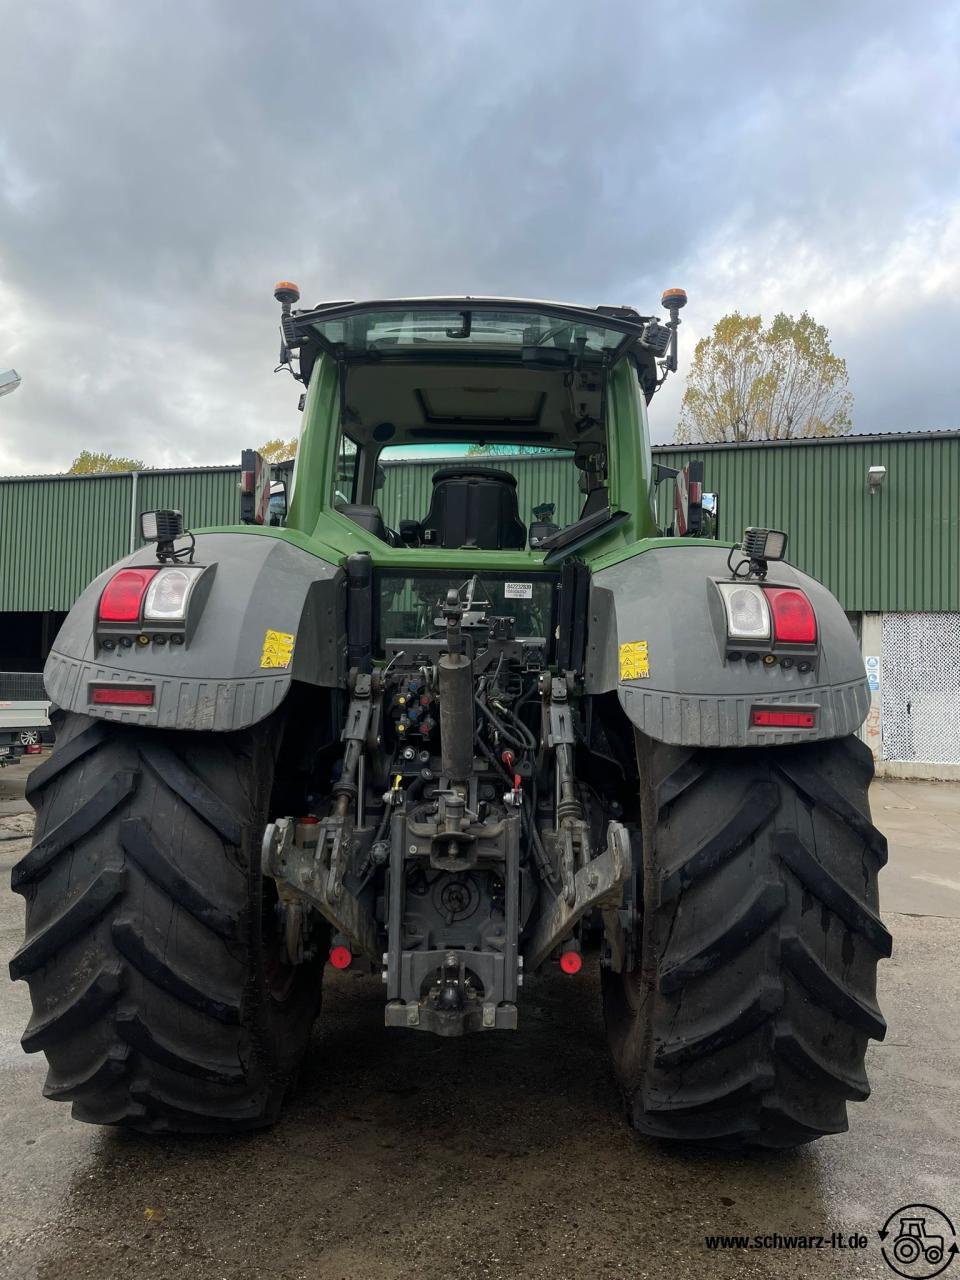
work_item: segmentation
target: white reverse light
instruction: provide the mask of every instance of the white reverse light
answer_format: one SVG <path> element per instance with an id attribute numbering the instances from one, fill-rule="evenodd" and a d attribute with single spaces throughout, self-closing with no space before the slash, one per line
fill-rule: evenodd
<path id="1" fill-rule="evenodd" d="M 717 583 L 726 611 L 728 635 L 732 638 L 761 640 L 770 638 L 771 628 L 769 608 L 763 592 L 759 586 L 737 583 Z"/>
<path id="2" fill-rule="evenodd" d="M 185 619 L 190 595 L 204 568 L 197 566 L 161 568 L 156 572 L 146 593 L 143 614 L 144 620 L 161 621 L 181 621 Z"/>

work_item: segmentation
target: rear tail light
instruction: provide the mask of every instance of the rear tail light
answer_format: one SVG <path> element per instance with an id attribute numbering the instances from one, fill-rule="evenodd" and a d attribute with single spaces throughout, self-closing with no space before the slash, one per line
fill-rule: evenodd
<path id="1" fill-rule="evenodd" d="M 135 623 L 140 620 L 142 601 L 152 581 L 159 571 L 153 568 L 131 568 L 119 571 L 109 581 L 103 591 L 99 602 L 98 617 L 101 622 L 112 622 Z"/>
<path id="2" fill-rule="evenodd" d="M 817 627 L 815 614 L 807 596 L 800 590 L 792 588 L 765 587 L 763 590 L 772 612 L 775 641 L 786 643 L 815 644 L 817 640 Z"/>
<path id="3" fill-rule="evenodd" d="M 563 951 L 559 959 L 559 964 L 562 972 L 569 976 L 574 976 L 579 973 L 582 967 L 582 954 L 577 950 L 572 948 L 567 950 Z"/>
<path id="4" fill-rule="evenodd" d="M 790 728 L 811 729 L 816 728 L 817 714 L 816 709 L 791 709 L 754 707 L 751 711 L 751 727 L 758 728 Z"/>
<path id="5" fill-rule="evenodd" d="M 771 635 L 770 611 L 763 591 L 759 586 L 739 583 L 718 583 L 718 587 L 723 601 L 726 614 L 728 636 L 735 639 L 768 640 Z"/>
<path id="6" fill-rule="evenodd" d="M 190 596 L 197 580 L 203 571 L 201 567 L 178 567 L 161 568 L 155 575 L 146 593 L 143 611 L 144 621 L 184 621 Z"/>
<path id="7" fill-rule="evenodd" d="M 126 685 L 91 685 L 90 690 L 90 701 L 92 705 L 133 706 L 154 706 L 155 686 L 142 685 L 132 686 Z"/>

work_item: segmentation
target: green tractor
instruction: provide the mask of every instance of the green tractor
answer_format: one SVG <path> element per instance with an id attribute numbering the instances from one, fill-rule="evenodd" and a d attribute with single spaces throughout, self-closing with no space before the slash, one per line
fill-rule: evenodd
<path id="1" fill-rule="evenodd" d="M 702 474 L 695 465 L 676 476 L 651 462 L 646 406 L 675 363 L 682 290 L 663 295 L 668 321 L 628 309 L 474 297 L 333 303 L 300 310 L 297 286 L 281 284 L 281 365 L 305 385 L 296 469 L 284 476 L 245 454 L 239 524 L 186 533 L 177 511 L 143 513 L 144 547 L 101 575 L 79 598 L 60 631 L 44 672 L 58 730 L 56 752 L 30 775 L 36 842 L 12 873 L 26 904 L 26 939 L 10 969 L 29 983 L 34 1010 L 22 1046 L 48 1056 L 47 1097 L 71 1102 L 77 1119 L 153 1132 L 239 1130 L 275 1122 L 307 1049 L 327 965 L 381 977 L 387 1027 L 446 1036 L 523 1027 L 523 984 L 548 967 L 577 983 L 585 953 L 598 954 L 609 1049 L 632 1124 L 646 1136 L 784 1148 L 846 1129 L 846 1101 L 866 1099 L 865 1044 L 886 1031 L 875 997 L 876 964 L 892 947 L 877 910 L 877 875 L 887 851 L 867 808 L 872 756 L 855 735 L 869 704 L 858 644 L 836 599 L 785 561 L 785 533 L 751 528 L 738 545 L 710 538 Z M 672 528 L 658 528 L 658 483 L 676 487 Z"/>

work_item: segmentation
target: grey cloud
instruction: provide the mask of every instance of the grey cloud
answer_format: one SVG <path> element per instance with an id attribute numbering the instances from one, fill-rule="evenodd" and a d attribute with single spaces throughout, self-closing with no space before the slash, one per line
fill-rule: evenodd
<path id="1" fill-rule="evenodd" d="M 232 460 L 242 445 L 296 429 L 295 387 L 271 376 L 277 321 L 269 286 L 281 275 L 300 279 L 306 299 L 470 290 L 655 306 L 662 286 L 682 282 L 691 292 L 689 333 L 705 332 L 724 309 L 752 309 L 751 286 L 777 226 L 787 258 L 812 244 L 837 278 L 868 273 L 917 218 L 958 205 L 956 16 L 951 4 L 919 6 L 908 19 L 893 3 L 770 5 L 759 0 L 658 9 L 618 0 L 583 7 L 539 0 L 516 4 L 241 3 L 57 3 L 23 6 L 0 0 L 5 45 L 16 51 L 0 83 L 0 309 L 0 363 L 17 363 L 25 384 L 0 413 L 0 466 L 37 470 L 61 467 L 82 447 L 103 447 L 169 463 Z M 957 426 L 949 375 L 935 358 L 895 410 L 876 387 L 890 372 L 877 353 L 881 336 L 865 313 L 842 324 L 862 431 L 899 426 L 909 400 L 916 426 Z M 739 266 L 718 290 L 706 246 L 738 255 Z M 945 351 L 960 337 L 956 309 L 944 307 L 933 349 Z M 655 417 L 657 435 L 669 437 L 679 393 L 672 391 Z M 919 323 L 914 299 L 904 298 L 904 321 Z"/>

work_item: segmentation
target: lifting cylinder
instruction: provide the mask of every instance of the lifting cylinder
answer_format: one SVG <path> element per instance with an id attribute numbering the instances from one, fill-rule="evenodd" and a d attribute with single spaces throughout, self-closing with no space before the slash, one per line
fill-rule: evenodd
<path id="1" fill-rule="evenodd" d="M 473 769 L 474 699 L 473 663 L 466 655 L 449 653 L 442 656 L 438 661 L 442 771 L 451 782 L 466 782 L 470 777 Z"/>
<path id="2" fill-rule="evenodd" d="M 439 658 L 438 663 L 442 770 L 449 782 L 465 782 L 471 777 L 473 769 L 473 747 L 475 720 L 473 662 L 463 651 L 463 638 L 461 628 L 462 609 L 456 591 L 450 591 L 445 609 L 448 651 Z"/>

